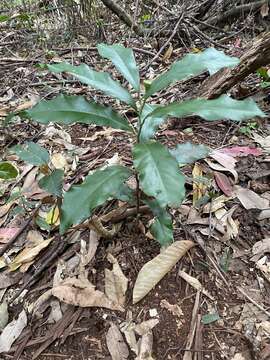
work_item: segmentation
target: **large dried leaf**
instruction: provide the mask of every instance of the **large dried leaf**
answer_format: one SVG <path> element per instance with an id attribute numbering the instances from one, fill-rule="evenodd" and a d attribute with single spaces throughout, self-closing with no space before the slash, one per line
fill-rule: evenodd
<path id="1" fill-rule="evenodd" d="M 105 293 L 108 298 L 121 306 L 123 306 L 125 302 L 125 294 L 127 290 L 128 283 L 128 279 L 126 277 L 123 273 L 121 268 L 116 258 L 115 258 L 110 254 L 108 254 L 108 259 L 113 265 L 113 269 L 111 270 L 105 269 Z"/>
<path id="2" fill-rule="evenodd" d="M 106 335 L 106 341 L 112 360 L 124 360 L 128 359 L 129 355 L 129 352 L 127 344 L 125 343 L 122 335 L 120 331 L 116 325 L 112 323 Z"/>
<path id="3" fill-rule="evenodd" d="M 5 327 L 0 337 L 0 353 L 6 352 L 10 350 L 11 347 L 14 342 L 20 335 L 23 330 L 27 324 L 27 316 L 25 310 L 23 310 L 19 315 L 18 319 L 14 320 Z"/>
<path id="4" fill-rule="evenodd" d="M 240 186 L 235 186 L 234 189 L 234 193 L 237 197 L 245 209 L 249 210 L 250 209 L 258 209 L 262 210 L 268 208 L 269 206 L 269 200 L 266 199 L 260 196 L 253 191 L 249 189 L 245 188 L 243 188 Z"/>
<path id="5" fill-rule="evenodd" d="M 123 309 L 120 305 L 115 303 L 108 298 L 104 293 L 100 291 L 95 289 L 94 285 L 89 282 L 86 278 L 84 279 L 69 278 L 64 281 L 58 286 L 52 288 L 52 294 L 56 297 L 62 302 L 76 306 L 85 307 L 102 307 L 107 308 L 112 310 L 116 310 L 123 311 Z"/>
<path id="6" fill-rule="evenodd" d="M 164 250 L 163 252 L 147 263 L 143 267 L 140 271 L 136 280 L 133 292 L 133 303 L 136 303 L 146 296 L 150 290 L 154 288 L 159 281 L 166 275 L 188 250 L 192 248 L 195 244 L 189 240 L 183 241 L 177 241 Z"/>

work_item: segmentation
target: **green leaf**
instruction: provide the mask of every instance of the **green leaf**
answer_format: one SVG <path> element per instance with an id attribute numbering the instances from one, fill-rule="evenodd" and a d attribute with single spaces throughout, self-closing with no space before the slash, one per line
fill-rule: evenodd
<path id="1" fill-rule="evenodd" d="M 16 178 L 18 175 L 18 171 L 15 166 L 8 162 L 1 162 L 0 165 L 0 179 L 8 180 Z"/>
<path id="2" fill-rule="evenodd" d="M 57 196 L 58 197 L 62 197 L 62 191 L 63 183 L 64 171 L 60 169 L 56 169 L 49 175 L 44 176 L 39 182 L 39 186 L 43 189 L 47 191 L 49 193 Z"/>
<path id="3" fill-rule="evenodd" d="M 177 160 L 180 165 L 185 164 L 189 164 L 194 162 L 207 156 L 211 150 L 206 146 L 202 145 L 196 145 L 189 142 L 186 143 L 177 145 L 176 148 L 170 150 L 171 155 Z"/>
<path id="4" fill-rule="evenodd" d="M 154 238 L 158 241 L 161 246 L 164 246 L 170 244 L 173 240 L 173 227 L 171 215 L 163 208 L 160 207 L 157 201 L 158 200 L 144 200 L 145 203 L 149 206 L 153 213 L 155 217 L 153 224 L 150 227 L 150 231 Z"/>
<path id="5" fill-rule="evenodd" d="M 103 44 L 99 44 L 97 47 L 99 54 L 103 57 L 112 61 L 112 62 L 118 70 L 132 86 L 138 93 L 140 90 L 140 81 L 139 72 L 137 67 L 132 49 L 126 48 L 120 44 L 110 45 Z"/>
<path id="6" fill-rule="evenodd" d="M 117 165 L 108 167 L 104 170 L 98 170 L 87 176 L 84 182 L 80 185 L 72 186 L 70 190 L 65 194 L 61 210 L 61 218 L 60 231 L 62 235 L 71 225 L 80 223 L 82 222 L 91 216 L 92 212 L 96 207 L 101 205 L 111 197 L 115 197 L 121 184 L 130 176 L 130 169 Z"/>
<path id="7" fill-rule="evenodd" d="M 159 125 L 163 123 L 167 117 L 167 115 L 166 115 L 159 117 L 151 116 L 147 116 L 151 113 L 157 108 L 160 106 L 156 105 L 145 104 L 143 108 L 142 114 L 141 116 L 143 123 L 143 124 L 140 135 L 140 142 L 144 142 L 150 139 L 154 135 L 157 130 L 159 126 Z"/>
<path id="8" fill-rule="evenodd" d="M 209 121 L 228 119 L 236 121 L 239 121 L 251 118 L 255 116 L 265 117 L 265 115 L 259 108 L 255 102 L 251 99 L 239 100 L 235 100 L 226 95 L 223 95 L 218 98 L 213 100 L 199 99 L 189 100 L 181 102 L 177 102 L 158 108 L 148 115 L 154 117 L 169 115 L 175 117 L 183 117 L 193 115 L 197 115 Z"/>
<path id="9" fill-rule="evenodd" d="M 138 143 L 134 146 L 133 151 L 134 165 L 139 175 L 140 185 L 145 194 L 155 197 L 161 207 L 165 207 L 166 205 L 173 206 L 179 205 L 185 196 L 185 190 L 184 186 L 185 180 L 184 176 L 180 174 L 178 164 L 169 152 L 168 149 L 159 143 L 155 142 Z"/>
<path id="10" fill-rule="evenodd" d="M 68 63 L 63 63 L 48 65 L 46 66 L 50 71 L 58 73 L 61 72 L 65 72 L 71 74 L 83 83 L 89 85 L 94 88 L 100 90 L 106 94 L 115 98 L 119 99 L 124 102 L 132 106 L 135 104 L 133 99 L 127 90 L 120 85 L 120 83 L 112 79 L 108 73 L 104 72 L 98 72 L 91 69 L 88 65 L 84 64 L 78 66 L 74 66 Z"/>
<path id="11" fill-rule="evenodd" d="M 11 16 L 7 15 L 0 15 L 0 23 L 3 22 L 5 22 L 11 19 Z"/>
<path id="12" fill-rule="evenodd" d="M 171 66 L 170 70 L 162 74 L 155 79 L 153 81 L 147 90 L 145 96 L 146 98 L 163 89 L 167 87 L 174 82 L 187 79 L 193 76 L 196 76 L 205 71 L 208 70 L 211 75 L 219 70 L 224 67 L 233 67 L 238 64 L 240 60 L 238 58 L 225 55 L 224 52 L 217 50 L 213 48 L 210 48 L 198 54 L 189 54 L 184 57 L 179 61 L 175 63 Z"/>
<path id="13" fill-rule="evenodd" d="M 22 160 L 33 165 L 40 166 L 40 165 L 44 165 L 48 163 L 50 158 L 48 151 L 44 148 L 37 144 L 33 142 L 27 142 L 24 146 L 18 145 L 14 146 L 11 150 L 16 153 L 17 156 Z"/>
<path id="14" fill-rule="evenodd" d="M 50 122 L 54 122 L 64 124 L 80 123 L 91 124 L 96 124 L 102 126 L 107 126 L 128 131 L 131 131 L 131 128 L 125 119 L 124 119 L 116 112 L 109 107 L 105 107 L 102 105 L 91 102 L 89 102 L 80 96 L 66 96 L 60 95 L 54 99 L 47 101 L 42 101 L 29 110 L 25 111 L 26 115 L 30 116 L 32 119 L 44 124 L 48 124 Z"/>
<path id="15" fill-rule="evenodd" d="M 212 323 L 218 320 L 220 320 L 220 317 L 218 313 L 215 313 L 211 314 L 207 314 L 202 316 L 202 323 L 205 325 Z"/>

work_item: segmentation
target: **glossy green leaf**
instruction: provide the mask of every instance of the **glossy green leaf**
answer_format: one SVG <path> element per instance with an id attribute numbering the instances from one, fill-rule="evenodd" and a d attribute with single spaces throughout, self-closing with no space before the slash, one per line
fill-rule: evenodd
<path id="1" fill-rule="evenodd" d="M 193 76 L 196 76 L 205 71 L 208 70 L 211 75 L 219 70 L 224 67 L 233 67 L 237 65 L 240 61 L 238 58 L 225 55 L 224 52 L 217 50 L 213 48 L 209 48 L 202 52 L 197 54 L 189 54 L 185 56 L 179 61 L 175 63 L 171 66 L 170 70 L 162 74 L 155 79 L 153 81 L 148 88 L 144 97 L 148 97 L 161 90 L 167 87 L 171 84 L 177 81 L 185 80 Z"/>
<path id="2" fill-rule="evenodd" d="M 128 131 L 131 131 L 131 128 L 126 120 L 122 118 L 119 114 L 110 108 L 93 102 L 89 102 L 80 96 L 69 96 L 61 95 L 53 99 L 47 101 L 43 100 L 36 105 L 31 109 L 24 112 L 34 120 L 47 125 L 50 122 L 54 122 L 64 124 L 82 123 L 89 124 L 96 124 L 102 126 L 107 126 Z"/>
<path id="3" fill-rule="evenodd" d="M 39 144 L 32 142 L 27 142 L 24 146 L 18 145 L 12 147 L 12 151 L 15 152 L 18 157 L 22 160 L 33 165 L 39 166 L 47 164 L 49 162 L 50 156 L 47 150 L 39 145 Z"/>
<path id="4" fill-rule="evenodd" d="M 145 104 L 144 108 L 143 109 L 141 117 L 143 123 L 140 135 L 140 141 L 143 142 L 147 141 L 151 138 L 152 138 L 155 133 L 160 125 L 164 122 L 167 117 L 167 115 L 162 116 L 158 117 L 152 116 L 148 116 L 148 115 L 160 106 L 156 105 Z"/>
<path id="5" fill-rule="evenodd" d="M 99 44 L 97 47 L 99 54 L 103 57 L 112 61 L 112 62 L 118 70 L 137 92 L 141 91 L 140 90 L 140 83 L 139 72 L 137 67 L 132 49 L 125 47 L 119 44 L 109 45 L 103 44 Z"/>
<path id="6" fill-rule="evenodd" d="M 255 102 L 251 99 L 239 100 L 235 100 L 226 95 L 223 95 L 218 98 L 213 100 L 199 99 L 190 100 L 172 103 L 155 110 L 147 116 L 157 117 L 166 115 L 176 117 L 184 117 L 192 115 L 197 115 L 209 121 L 228 119 L 236 121 L 239 121 L 251 118 L 255 116 L 265 117 L 265 115 L 259 108 Z"/>
<path id="7" fill-rule="evenodd" d="M 207 156 L 211 150 L 211 149 L 204 145 L 198 145 L 187 142 L 188 143 L 179 144 L 173 149 L 170 150 L 171 155 L 176 158 L 176 159 L 180 165 L 183 164 L 189 164 L 194 162 Z"/>
<path id="8" fill-rule="evenodd" d="M 87 176 L 84 182 L 80 185 L 71 186 L 71 188 L 64 196 L 61 212 L 61 218 L 60 231 L 62 235 L 71 225 L 80 223 L 82 222 L 91 216 L 92 212 L 96 207 L 101 205 L 111 197 L 115 197 L 121 184 L 124 183 L 131 174 L 129 169 L 122 166 L 114 165 L 116 166 L 110 166 L 103 170 L 98 170 Z"/>
<path id="9" fill-rule="evenodd" d="M 61 197 L 62 195 L 63 180 L 64 176 L 64 171 L 61 169 L 56 169 L 51 174 L 44 176 L 41 180 L 40 178 L 39 184 L 40 188 L 44 189 L 45 190 L 49 193 L 58 196 L 56 197 Z"/>
<path id="10" fill-rule="evenodd" d="M 118 99 L 130 105 L 134 106 L 134 100 L 126 89 L 122 87 L 120 83 L 112 79 L 108 73 L 104 72 L 98 72 L 90 68 L 88 65 L 84 64 L 78 66 L 74 66 L 68 63 L 60 63 L 51 65 L 47 65 L 47 67 L 50 71 L 58 73 L 61 72 L 65 72 L 70 74 L 75 77 L 83 83 L 89 85 L 94 88 L 103 92 L 108 95 Z"/>
<path id="11" fill-rule="evenodd" d="M 185 181 L 184 176 L 179 171 L 178 163 L 173 156 L 169 153 L 168 149 L 158 142 L 148 142 L 144 143 L 135 144 L 133 150 L 134 165 L 139 175 L 140 185 L 145 194 L 155 197 L 161 207 L 170 206 L 176 206 L 180 204 L 185 195 L 185 189 L 184 185 Z"/>
<path id="12" fill-rule="evenodd" d="M 151 209 L 155 217 L 154 221 L 150 227 L 150 231 L 154 238 L 159 242 L 161 246 L 164 246 L 170 244 L 173 240 L 173 227 L 171 215 L 163 208 L 161 208 L 156 200 L 144 200 L 144 201 Z"/>
<path id="13" fill-rule="evenodd" d="M 8 162 L 0 162 L 0 179 L 9 180 L 16 178 L 18 175 L 18 171 L 15 166 Z"/>

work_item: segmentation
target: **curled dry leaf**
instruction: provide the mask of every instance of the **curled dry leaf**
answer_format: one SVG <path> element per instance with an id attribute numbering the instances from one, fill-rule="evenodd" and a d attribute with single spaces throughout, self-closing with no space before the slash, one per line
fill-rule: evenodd
<path id="1" fill-rule="evenodd" d="M 179 270 L 178 275 L 182 278 L 190 285 L 197 290 L 202 292 L 203 294 L 209 298 L 209 299 L 214 300 L 214 299 L 209 293 L 206 289 L 205 290 L 199 280 L 183 271 Z"/>
<path id="2" fill-rule="evenodd" d="M 186 253 L 190 249 L 195 245 L 192 241 L 188 240 L 182 241 L 177 241 L 168 247 L 160 254 L 150 261 L 143 266 L 139 273 L 134 287 L 133 294 L 133 303 L 135 304 L 147 295 L 149 291 L 155 287 L 157 283 L 161 280 Z"/>
<path id="3" fill-rule="evenodd" d="M 233 195 L 233 188 L 231 183 L 229 179 L 225 174 L 218 172 L 215 171 L 214 174 L 215 180 L 217 185 L 222 191 L 225 195 L 229 197 Z"/>
<path id="4" fill-rule="evenodd" d="M 106 335 L 106 341 L 108 349 L 112 358 L 112 360 L 124 360 L 128 359 L 129 355 L 129 352 L 127 344 L 125 343 L 122 335 L 120 331 L 116 325 L 112 323 Z"/>
<path id="5" fill-rule="evenodd" d="M 17 319 L 14 320 L 5 327 L 0 337 L 0 353 L 6 352 L 10 350 L 11 347 L 14 342 L 20 335 L 23 330 L 27 324 L 27 316 L 25 310 L 23 310 L 19 315 L 18 319 L 16 320 Z"/>
<path id="6" fill-rule="evenodd" d="M 128 280 L 125 275 L 124 275 L 118 262 L 111 254 L 108 254 L 107 259 L 113 264 L 113 268 L 112 271 L 105 269 L 105 292 L 106 296 L 114 302 L 119 304 L 119 305 L 123 306 L 125 302 L 125 294 L 127 290 L 128 282 Z"/>
<path id="7" fill-rule="evenodd" d="M 100 291 L 95 289 L 94 285 L 90 283 L 88 279 L 84 278 L 68 278 L 61 283 L 61 285 L 52 288 L 52 292 L 53 296 L 57 297 L 62 302 L 76 306 L 85 307 L 102 307 L 107 308 L 112 310 L 125 311 L 119 304 L 115 303 L 107 297 L 104 293 Z"/>

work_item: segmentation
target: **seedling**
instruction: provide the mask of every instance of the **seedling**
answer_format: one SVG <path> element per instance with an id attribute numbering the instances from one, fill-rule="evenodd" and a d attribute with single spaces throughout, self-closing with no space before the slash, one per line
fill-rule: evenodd
<path id="1" fill-rule="evenodd" d="M 172 220 L 168 209 L 178 207 L 185 197 L 185 176 L 181 173 L 179 165 L 191 163 L 208 155 L 209 149 L 202 145 L 194 145 L 189 143 L 177 145 L 175 149 L 170 149 L 153 139 L 158 127 L 170 117 L 180 118 L 197 115 L 208 121 L 227 119 L 238 121 L 264 115 L 253 100 L 247 99 L 240 102 L 225 95 L 213 100 L 195 99 L 163 105 L 151 104 L 151 96 L 165 89 L 173 83 L 198 75 L 207 70 L 212 74 L 224 67 L 232 67 L 240 63 L 237 58 L 228 56 L 223 53 L 212 48 L 198 54 L 189 54 L 179 61 L 175 62 L 168 71 L 160 75 L 151 82 L 146 83 L 143 91 L 141 84 L 139 73 L 132 50 L 119 45 L 110 45 L 101 44 L 97 47 L 100 55 L 105 58 L 111 60 L 117 69 L 134 89 L 130 92 L 105 72 L 97 72 L 86 65 L 74 66 L 68 63 L 60 63 L 45 66 L 51 71 L 58 73 L 65 72 L 75 77 L 83 83 L 101 91 L 110 96 L 117 99 L 131 107 L 137 115 L 137 122 L 132 122 L 110 107 L 86 100 L 85 97 L 61 95 L 51 100 L 43 101 L 24 113 L 27 117 L 46 125 L 51 122 L 67 125 L 76 123 L 95 124 L 102 126 L 108 126 L 127 131 L 133 142 L 132 154 L 133 158 L 133 168 L 117 165 L 108 167 L 103 170 L 99 169 L 87 176 L 82 184 L 72 186 L 63 196 L 61 211 L 60 233 L 63 234 L 73 225 L 79 224 L 90 218 L 97 207 L 114 198 L 134 203 L 134 198 L 138 208 L 143 203 L 147 204 L 152 211 L 155 219 L 149 230 L 162 246 L 173 241 L 173 231 Z M 44 188 L 49 184 L 51 193 L 58 194 L 53 188 L 58 186 L 62 178 L 58 173 L 52 172 L 53 180 L 49 174 L 43 183 Z M 133 191 L 127 186 L 126 182 L 130 176 L 135 176 L 137 180 L 137 189 Z"/>

